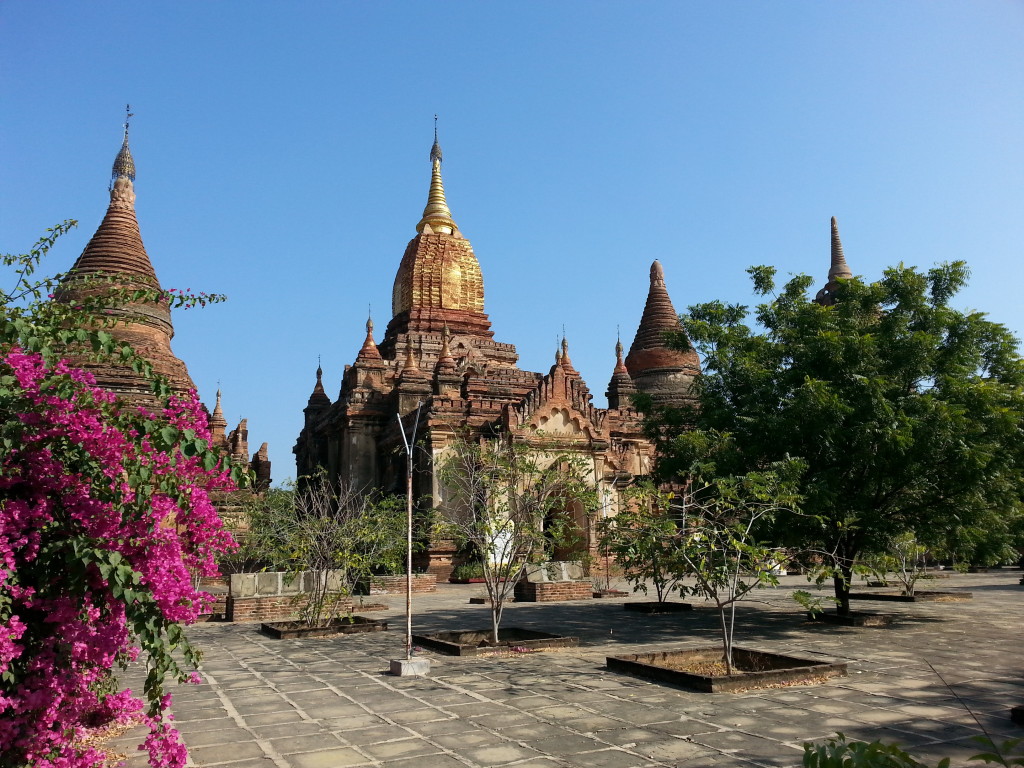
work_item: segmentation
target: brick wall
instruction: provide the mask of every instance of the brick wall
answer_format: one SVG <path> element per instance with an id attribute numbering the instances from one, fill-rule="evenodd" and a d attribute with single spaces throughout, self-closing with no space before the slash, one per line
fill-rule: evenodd
<path id="1" fill-rule="evenodd" d="M 286 621 L 296 619 L 302 606 L 301 602 L 296 601 L 295 596 L 240 597 L 228 596 L 226 602 L 226 621 L 245 622 Z M 361 605 L 357 597 L 356 601 L 346 600 L 343 604 L 345 613 L 350 608 L 357 613 L 379 610 L 384 610 L 388 607 L 379 603 L 365 603 Z"/>
<path id="2" fill-rule="evenodd" d="M 579 581 L 533 582 L 522 580 L 516 584 L 514 593 L 516 601 L 525 602 L 547 602 L 592 599 L 593 595 L 593 585 L 589 580 Z"/>
<path id="3" fill-rule="evenodd" d="M 404 594 L 406 590 L 406 575 L 398 576 L 372 576 L 369 594 Z M 412 592 L 417 593 L 436 592 L 436 575 L 431 573 L 413 575 Z"/>

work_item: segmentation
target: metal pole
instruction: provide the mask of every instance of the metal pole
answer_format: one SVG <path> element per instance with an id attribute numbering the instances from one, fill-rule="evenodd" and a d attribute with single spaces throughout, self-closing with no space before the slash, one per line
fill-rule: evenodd
<path id="1" fill-rule="evenodd" d="M 407 456 L 406 488 L 407 504 L 407 532 L 406 585 L 406 634 L 405 643 L 407 660 L 412 659 L 412 550 L 413 528 L 413 494 L 412 489 L 413 467 L 413 451 L 422 401 L 417 405 L 416 416 L 412 432 L 411 439 L 406 437 L 405 429 L 400 414 L 396 414 Z"/>

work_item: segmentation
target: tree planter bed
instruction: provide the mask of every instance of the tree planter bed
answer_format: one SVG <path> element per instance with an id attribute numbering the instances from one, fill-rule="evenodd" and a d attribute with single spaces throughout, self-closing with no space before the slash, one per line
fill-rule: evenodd
<path id="1" fill-rule="evenodd" d="M 491 630 L 487 629 L 464 631 L 439 632 L 427 635 L 413 635 L 413 643 L 451 655 L 470 656 L 513 647 L 532 650 L 573 647 L 579 645 L 579 639 L 575 637 L 565 637 L 542 632 L 517 628 L 502 628 L 499 633 L 500 641 L 496 646 L 490 642 Z"/>
<path id="2" fill-rule="evenodd" d="M 888 614 L 879 614 L 863 612 L 852 612 L 847 615 L 839 615 L 833 611 L 814 613 L 807 613 L 808 621 L 828 623 L 845 626 L 872 627 L 883 627 L 892 625 L 893 617 Z"/>
<path id="3" fill-rule="evenodd" d="M 862 593 L 851 593 L 849 596 L 851 600 L 870 600 L 904 602 L 960 602 L 970 600 L 974 597 L 971 592 L 916 591 L 913 597 L 898 593 L 882 593 L 878 592 Z"/>
<path id="4" fill-rule="evenodd" d="M 672 602 L 655 602 L 635 602 L 625 603 L 623 606 L 625 610 L 630 611 L 656 615 L 661 614 L 668 614 L 689 611 L 693 609 L 693 605 L 688 603 Z"/>
<path id="5" fill-rule="evenodd" d="M 360 616 L 354 616 L 336 619 L 329 625 L 325 627 L 312 627 L 300 622 L 274 622 L 261 624 L 260 630 L 262 634 L 278 639 L 312 638 L 330 636 L 341 634 L 350 634 L 385 631 L 389 628 L 386 621 L 372 619 Z"/>
<path id="6" fill-rule="evenodd" d="M 720 663 L 722 658 L 722 647 L 709 647 L 689 650 L 607 657 L 606 663 L 609 670 L 669 683 L 704 692 L 733 692 L 762 687 L 822 682 L 828 678 L 847 675 L 846 663 L 821 662 L 740 648 L 733 648 L 734 674 L 727 676 L 723 674 L 703 674 L 701 670 L 711 664 Z M 695 671 L 687 671 L 687 667 L 693 667 Z"/>
<path id="7" fill-rule="evenodd" d="M 605 590 L 594 590 L 593 595 L 594 599 L 607 598 L 619 598 L 628 597 L 630 593 L 621 590 L 611 589 Z"/>

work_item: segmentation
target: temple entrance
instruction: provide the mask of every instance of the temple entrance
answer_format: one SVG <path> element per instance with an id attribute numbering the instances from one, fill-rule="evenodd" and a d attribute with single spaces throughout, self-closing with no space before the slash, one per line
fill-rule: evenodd
<path id="1" fill-rule="evenodd" d="M 579 561 L 590 547 L 588 519 L 583 504 L 578 501 L 572 501 L 565 504 L 557 505 L 546 516 L 543 529 L 546 540 L 547 559 L 551 561 Z"/>

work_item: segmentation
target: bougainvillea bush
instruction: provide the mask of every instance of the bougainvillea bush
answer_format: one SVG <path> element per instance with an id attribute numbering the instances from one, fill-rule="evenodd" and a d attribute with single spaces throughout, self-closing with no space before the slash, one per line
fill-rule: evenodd
<path id="1" fill-rule="evenodd" d="M 90 374 L 63 360 L 71 344 L 86 345 L 96 356 L 115 355 L 145 372 L 147 366 L 104 331 L 102 304 L 126 299 L 114 293 L 90 298 L 88 307 L 62 307 L 46 299 L 57 278 L 32 281 L 32 271 L 66 225 L 50 232 L 29 255 L 3 257 L 4 266 L 17 268 L 14 288 L 1 292 L 0 337 L 0 765 L 65 768 L 100 765 L 103 755 L 81 743 L 85 728 L 100 723 L 139 717 L 151 727 L 146 743 L 152 766 L 181 766 L 186 753 L 165 712 L 171 701 L 163 686 L 168 676 L 181 682 L 188 680 L 200 657 L 180 628 L 206 610 L 210 597 L 196 589 L 194 576 L 215 574 L 215 556 L 234 546 L 210 501 L 210 493 L 233 489 L 240 471 L 210 447 L 206 415 L 195 396 L 175 397 L 158 381 L 154 388 L 165 406 L 155 414 L 123 408 L 111 394 L 96 387 Z M 113 671 L 139 658 L 149 669 L 143 692 L 119 691 Z M 190 299 L 133 295 L 132 299 L 186 302 Z"/>

